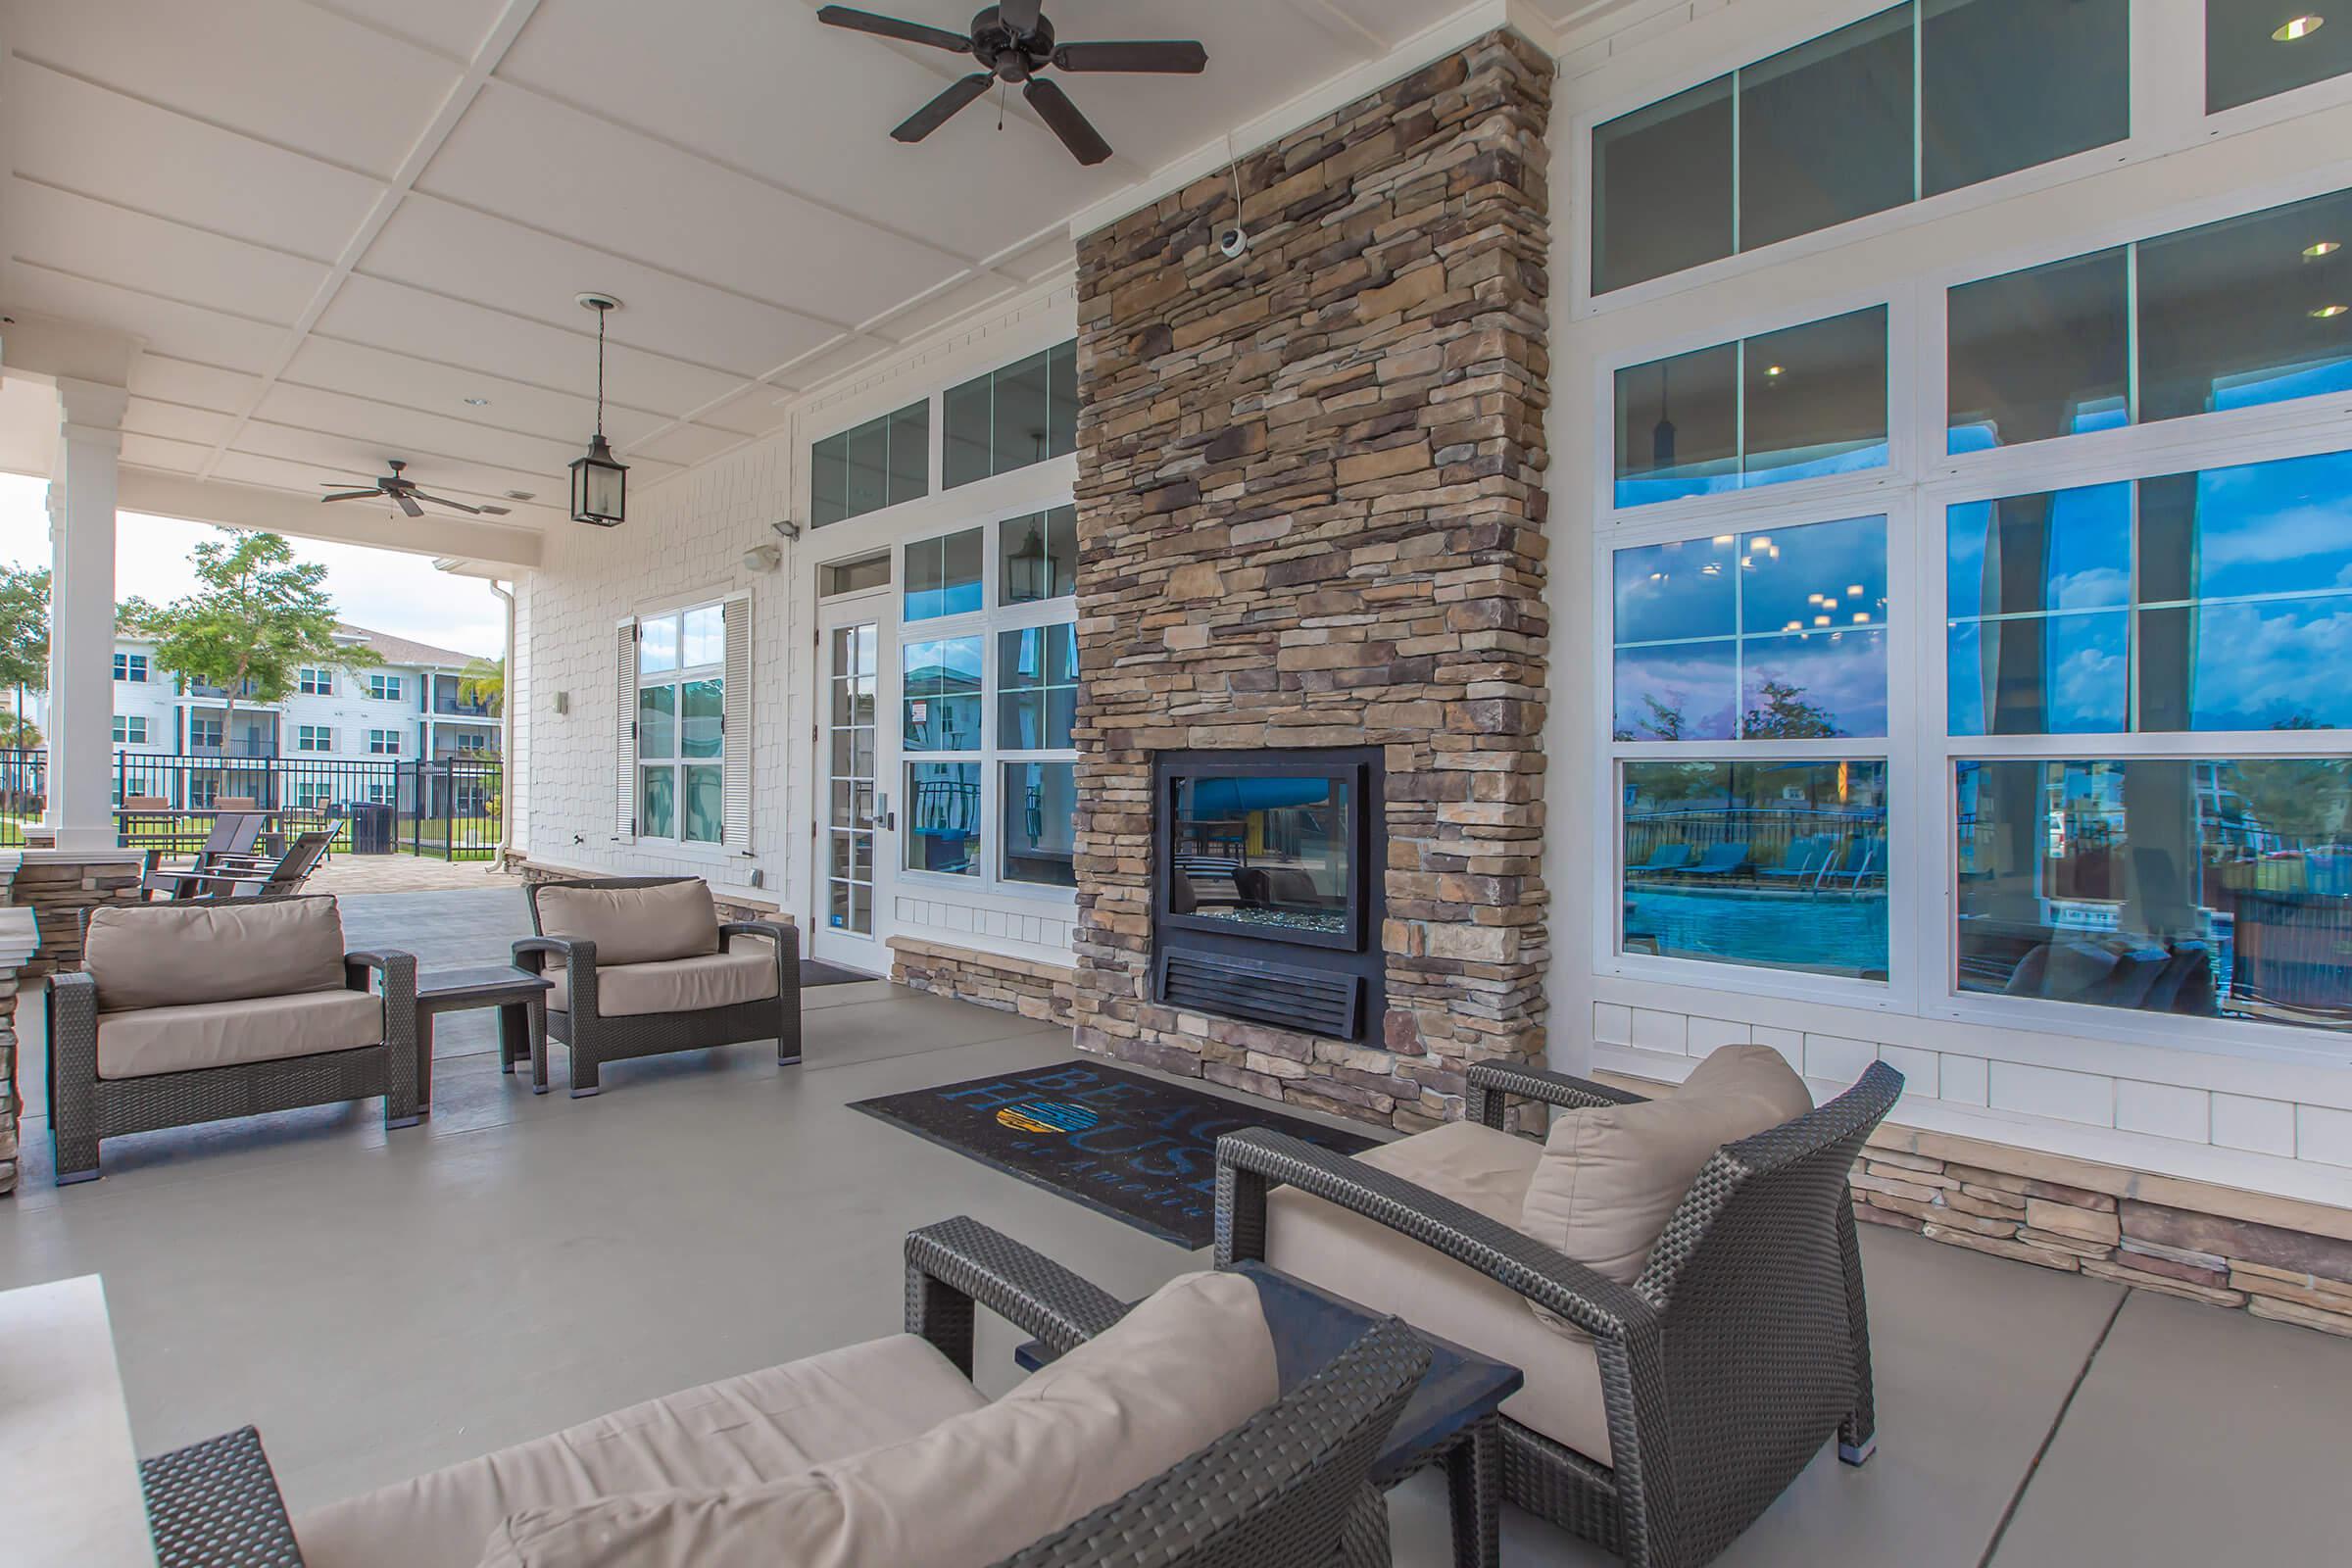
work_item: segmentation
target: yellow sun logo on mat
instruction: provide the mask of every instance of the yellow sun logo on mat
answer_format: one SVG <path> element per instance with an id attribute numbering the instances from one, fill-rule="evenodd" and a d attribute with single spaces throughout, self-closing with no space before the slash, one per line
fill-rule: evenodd
<path id="1" fill-rule="evenodd" d="M 1098 1118 L 1095 1112 L 1083 1106 L 1052 1102 L 1032 1102 L 1002 1108 L 996 1112 L 996 1120 L 1007 1129 L 1038 1134 L 1065 1134 L 1087 1130 L 1096 1125 Z"/>

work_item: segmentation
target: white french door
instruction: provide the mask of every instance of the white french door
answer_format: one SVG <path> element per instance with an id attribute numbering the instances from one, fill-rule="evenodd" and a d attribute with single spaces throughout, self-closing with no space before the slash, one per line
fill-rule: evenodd
<path id="1" fill-rule="evenodd" d="M 821 604 L 819 615 L 818 779 L 812 956 L 840 966 L 881 976 L 889 972 L 891 868 L 897 858 L 897 825 L 892 800 L 899 746 L 896 725 L 888 721 L 897 712 L 893 597 L 887 592 Z"/>

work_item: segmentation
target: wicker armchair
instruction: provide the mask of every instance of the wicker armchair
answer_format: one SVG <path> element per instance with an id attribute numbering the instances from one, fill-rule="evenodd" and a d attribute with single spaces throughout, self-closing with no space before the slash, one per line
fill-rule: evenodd
<path id="1" fill-rule="evenodd" d="M 580 1099 L 600 1093 L 603 1063 L 662 1054 L 773 1039 L 779 1065 L 797 1064 L 802 1058 L 799 934 L 793 925 L 770 921 L 728 921 L 717 924 L 718 953 L 729 954 L 736 938 L 760 938 L 772 946 L 775 965 L 772 990 L 759 999 L 695 1009 L 614 1013 L 600 1009 L 600 999 L 613 967 L 608 958 L 601 963 L 595 940 L 549 935 L 541 905 L 542 894 L 559 889 L 604 892 L 670 888 L 699 878 L 649 877 L 559 881 L 528 885 L 526 891 L 535 936 L 514 944 L 514 963 L 533 973 L 547 973 L 552 961 L 561 967 L 560 984 L 547 1003 L 547 1036 L 570 1050 L 570 1095 Z"/>
<path id="2" fill-rule="evenodd" d="M 1504 1497 L 1645 1568 L 1683 1568 L 1711 1560 L 1760 1515 L 1836 1432 L 1842 1460 L 1860 1465 L 1876 1446 L 1867 1312 L 1846 1175 L 1863 1143 L 1901 1094 L 1902 1074 L 1882 1063 L 1871 1066 L 1852 1089 L 1805 1116 L 1717 1151 L 1703 1166 L 1633 1285 L 1620 1285 L 1498 1221 L 1397 1176 L 1263 1129 L 1220 1140 L 1215 1251 L 1219 1267 L 1266 1255 L 1268 1191 L 1285 1183 L 1385 1226 L 1542 1305 L 1591 1339 L 1597 1361 L 1611 1461 L 1604 1465 L 1512 1420 L 1504 1407 Z M 1511 1097 L 1571 1107 L 1636 1102 L 1642 1097 L 1549 1072 L 1478 1063 L 1469 1069 L 1470 1117 L 1498 1131 Z"/>
<path id="3" fill-rule="evenodd" d="M 380 979 L 380 1004 L 368 1044 L 290 1054 L 265 1054 L 272 1028 L 282 1041 L 304 1038 L 292 1021 L 265 1015 L 271 1009 L 343 996 L 308 990 L 174 1006 L 144 998 L 136 1006 L 115 1006 L 100 972 L 65 972 L 54 977 L 48 1011 L 48 1078 L 56 1181 L 60 1186 L 99 1179 L 101 1140 L 106 1137 L 382 1096 L 387 1129 L 418 1122 L 415 957 L 400 952 L 347 951 L 341 956 L 344 992 L 368 993 L 371 975 Z M 267 925 L 270 909 L 335 903 L 325 895 L 197 899 L 87 910 L 82 915 L 86 952 L 93 919 L 103 915 L 162 963 L 165 944 L 210 910 L 235 910 L 242 919 L 229 929 L 233 940 L 256 942 L 254 915 Z M 234 1043 L 216 1049 L 204 1062 L 172 1068 L 172 1050 L 135 1061 L 115 1060 L 107 1030 L 122 1024 L 153 1038 L 196 1039 L 225 1030 Z M 340 1014 L 328 1030 L 350 1027 Z"/>

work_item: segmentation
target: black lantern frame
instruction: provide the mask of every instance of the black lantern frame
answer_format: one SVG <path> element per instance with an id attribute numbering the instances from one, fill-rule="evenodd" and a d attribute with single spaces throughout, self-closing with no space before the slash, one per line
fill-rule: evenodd
<path id="1" fill-rule="evenodd" d="M 588 452 L 570 464 L 570 513 L 574 521 L 605 527 L 618 526 L 625 520 L 626 466 L 615 459 L 601 426 L 604 397 L 605 324 L 607 315 L 619 306 L 615 299 L 602 294 L 581 294 L 577 303 L 598 314 L 597 425 Z"/>

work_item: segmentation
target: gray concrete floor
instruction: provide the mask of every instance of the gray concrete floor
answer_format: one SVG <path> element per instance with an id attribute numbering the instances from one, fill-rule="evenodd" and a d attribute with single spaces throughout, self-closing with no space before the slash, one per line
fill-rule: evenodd
<path id="1" fill-rule="evenodd" d="M 1059 1059 L 1064 1032 L 872 982 L 808 993 L 806 1066 L 782 1070 L 757 1046 L 609 1068 L 604 1096 L 583 1102 L 545 1096 L 497 1071 L 489 1014 L 445 1019 L 436 1051 L 436 1114 L 420 1129 L 385 1136 L 376 1106 L 331 1107 L 107 1143 L 105 1181 L 61 1192 L 50 1184 L 44 1122 L 27 1122 L 25 1184 L 0 1206 L 0 1288 L 96 1271 L 106 1278 L 136 1440 L 150 1453 L 252 1421 L 262 1428 L 290 1504 L 298 1510 L 693 1384 L 895 1330 L 902 1310 L 898 1237 L 928 1220 L 966 1212 L 1050 1251 L 1120 1294 L 1139 1294 L 1204 1259 L 844 1108 L 853 1100 Z M 2338 1560 L 2342 1542 L 2334 1484 L 2352 1423 L 2352 1343 L 1863 1228 L 1883 1422 L 1880 1455 L 1858 1472 L 1825 1454 L 1721 1562 L 1901 1564 L 1908 1568 Z M 519 894 L 507 891 L 352 898 L 345 909 L 352 940 L 407 946 L 430 965 L 493 958 L 522 920 Z M 1393 1497 L 1400 1564 L 1447 1563 L 1443 1494 L 1426 1475 Z M 1535 1520 L 1505 1511 L 1506 1561 L 1579 1566 L 1611 1560 Z M 983 1386 L 1009 1387 L 1011 1334 L 990 1324 L 980 1348 Z"/>

